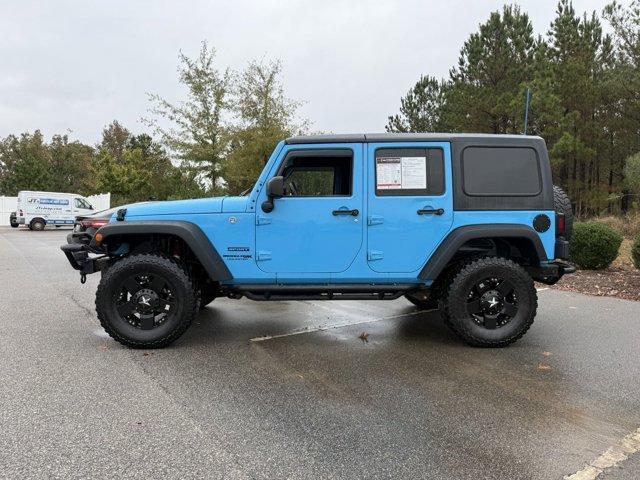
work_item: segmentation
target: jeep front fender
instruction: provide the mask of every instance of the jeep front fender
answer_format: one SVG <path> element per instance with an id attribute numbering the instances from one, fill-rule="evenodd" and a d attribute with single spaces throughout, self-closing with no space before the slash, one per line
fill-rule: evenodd
<path id="1" fill-rule="evenodd" d="M 227 281 L 232 279 L 233 277 L 223 260 L 209 239 L 199 226 L 193 223 L 185 221 L 163 221 L 152 220 L 148 221 L 130 221 L 110 223 L 100 228 L 96 233 L 103 235 L 100 243 L 104 244 L 111 238 L 118 237 L 156 235 L 168 235 L 177 237 L 183 240 L 201 264 L 211 279 L 215 281 Z M 99 244 L 94 237 L 90 247 L 97 248 Z"/>

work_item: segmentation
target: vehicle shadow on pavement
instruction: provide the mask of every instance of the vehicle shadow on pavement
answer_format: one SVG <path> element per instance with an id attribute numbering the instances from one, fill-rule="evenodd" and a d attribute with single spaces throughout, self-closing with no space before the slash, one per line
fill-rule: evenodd
<path id="1" fill-rule="evenodd" d="M 419 341 L 445 345 L 463 345 L 443 323 L 439 312 L 435 311 L 420 312 L 411 306 L 371 321 L 354 320 L 350 321 L 331 317 L 320 321 L 313 318 L 306 318 L 294 309 L 290 312 L 281 311 L 281 316 L 264 315 L 264 311 L 248 309 L 239 315 L 229 310 L 227 306 L 210 305 L 201 311 L 188 331 L 178 342 L 180 346 L 237 343 L 250 343 L 251 339 L 267 336 L 275 337 L 259 343 L 296 339 L 296 342 L 322 343 L 323 332 L 330 337 L 353 337 L 352 330 L 359 332 L 354 338 L 359 343 L 369 343 L 368 332 L 375 332 L 374 336 L 377 341 L 384 339 L 388 341 Z M 363 339 L 358 338 L 363 333 Z"/>

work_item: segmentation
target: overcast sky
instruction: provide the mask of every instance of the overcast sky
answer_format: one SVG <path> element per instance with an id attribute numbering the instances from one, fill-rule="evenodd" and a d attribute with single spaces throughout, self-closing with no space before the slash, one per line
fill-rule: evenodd
<path id="1" fill-rule="evenodd" d="M 408 1 L 290 0 L 164 1 L 122 0 L 57 0 L 53 1 L 1 0 L 0 13 L 0 136 L 40 129 L 47 135 L 70 132 L 71 137 L 94 144 L 105 125 L 115 118 L 136 133 L 146 130 L 139 120 L 148 107 L 146 92 L 158 93 L 173 101 L 185 96 L 176 76 L 178 50 L 195 57 L 204 38 L 217 48 L 219 66 L 240 69 L 252 58 L 279 58 L 283 61 L 286 96 L 306 102 L 300 113 L 312 122 L 312 130 L 338 133 L 383 131 L 388 115 L 397 111 L 400 98 L 423 73 L 443 77 L 456 62 L 463 42 L 491 12 L 500 8 L 505 2 L 490 0 L 414 0 Z M 556 0 L 523 0 L 517 3 L 530 14 L 536 33 L 546 32 L 555 12 Z M 577 12 L 601 11 L 608 0 L 574 0 Z"/>

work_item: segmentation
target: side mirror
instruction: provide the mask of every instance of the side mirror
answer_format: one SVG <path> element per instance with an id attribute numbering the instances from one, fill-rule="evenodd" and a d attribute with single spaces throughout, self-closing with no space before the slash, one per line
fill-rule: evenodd
<path id="1" fill-rule="evenodd" d="M 274 205 L 273 200 L 276 198 L 280 198 L 284 196 L 284 176 L 276 176 L 267 181 L 267 191 L 268 199 L 262 203 L 262 209 L 265 213 L 269 213 L 274 209 Z"/>
<path id="2" fill-rule="evenodd" d="M 284 196 L 284 176 L 275 176 L 269 180 L 267 184 L 267 188 L 268 196 L 275 198 L 279 198 Z"/>

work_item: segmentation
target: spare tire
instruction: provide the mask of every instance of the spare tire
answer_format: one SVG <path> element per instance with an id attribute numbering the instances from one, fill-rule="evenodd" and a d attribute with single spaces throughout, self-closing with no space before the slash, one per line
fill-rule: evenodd
<path id="1" fill-rule="evenodd" d="M 565 239 L 569 240 L 572 234 L 574 217 L 571 203 L 569 198 L 562 188 L 553 185 L 555 211 L 558 213 L 564 214 L 565 220 Z"/>

